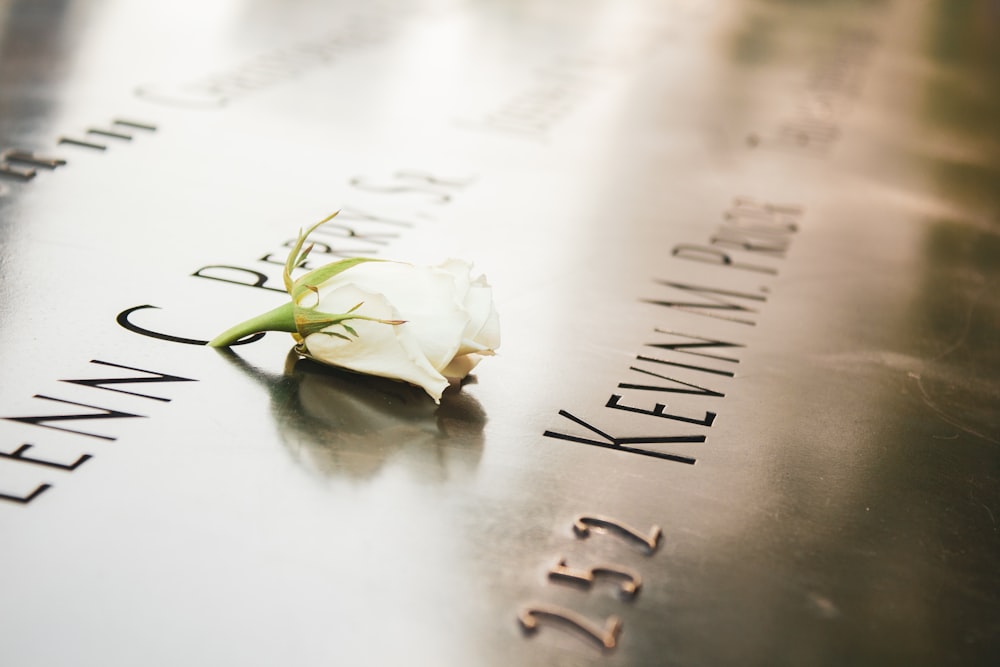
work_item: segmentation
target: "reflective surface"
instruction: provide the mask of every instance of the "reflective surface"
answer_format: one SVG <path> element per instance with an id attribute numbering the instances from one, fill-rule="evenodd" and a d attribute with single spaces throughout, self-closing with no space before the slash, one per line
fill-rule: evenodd
<path id="1" fill-rule="evenodd" d="M 340 664 L 512 665 L 992 664 L 1000 648 L 1000 280 L 997 13 L 990 3 L 594 2 L 267 3 L 7 2 L 0 5 L 0 231 L 3 241 L 0 502 L 0 662 L 13 665 Z M 325 369 L 290 355 L 291 338 L 277 333 L 222 354 L 193 343 L 281 302 L 280 265 L 297 230 L 339 207 L 344 212 L 317 237 L 317 261 L 355 254 L 434 262 L 453 255 L 473 259 L 494 285 L 505 337 L 500 352 L 436 406 L 410 387 Z"/>

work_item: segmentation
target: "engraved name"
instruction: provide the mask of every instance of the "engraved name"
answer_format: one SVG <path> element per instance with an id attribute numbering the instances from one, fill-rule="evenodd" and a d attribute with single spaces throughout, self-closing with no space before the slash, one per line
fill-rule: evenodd
<path id="1" fill-rule="evenodd" d="M 453 124 L 459 128 L 531 139 L 543 139 L 554 126 L 567 117 L 579 106 L 595 85 L 593 76 L 600 63 L 592 59 L 563 59 L 535 72 L 533 79 L 525 88 L 501 104 L 494 110 L 475 119 L 456 119 Z"/>
<path id="2" fill-rule="evenodd" d="M 223 70 L 192 81 L 177 83 L 153 83 L 137 86 L 133 92 L 137 98 L 158 105 L 191 109 L 219 109 L 239 98 L 290 80 L 314 69 L 334 63 L 350 53 L 384 41 L 390 33 L 385 18 L 377 19 L 354 17 L 337 30 L 319 38 L 266 53 L 229 70 Z"/>
<path id="3" fill-rule="evenodd" d="M 825 158 L 841 135 L 841 125 L 849 112 L 860 89 L 864 72 L 877 44 L 876 36 L 867 30 L 857 29 L 845 29 L 838 32 L 829 54 L 813 63 L 802 89 L 776 127 L 764 136 L 752 132 L 747 138 L 748 145 L 795 152 Z"/>
<path id="4" fill-rule="evenodd" d="M 338 259 L 356 257 L 377 257 L 390 242 L 400 237 L 403 231 L 416 226 L 418 217 L 426 219 L 431 216 L 416 210 L 409 216 L 385 215 L 371 209 L 346 205 L 334 219 L 315 230 L 309 238 L 314 247 L 302 270 L 309 270 Z M 401 201 L 409 201 L 419 206 L 449 204 L 458 193 L 474 183 L 473 176 L 444 177 L 421 170 L 403 169 L 384 177 L 356 176 L 349 180 L 350 187 L 360 192 L 372 193 Z M 237 264 L 211 264 L 200 267 L 190 276 L 243 287 L 285 293 L 281 275 L 288 249 L 295 244 L 296 239 L 289 239 L 280 244 L 280 249 L 269 250 L 254 261 Z M 207 345 L 206 339 L 158 331 L 137 323 L 132 315 L 140 311 L 155 310 L 160 306 L 144 304 L 126 309 L 118 314 L 117 321 L 120 326 L 134 333 L 169 342 L 193 345 Z M 265 334 L 259 333 L 242 340 L 236 344 L 248 344 L 260 339 Z"/>
<path id="5" fill-rule="evenodd" d="M 108 442 L 116 441 L 118 436 L 108 433 L 109 429 L 93 428 L 94 422 L 104 424 L 109 420 L 144 418 L 148 415 L 108 406 L 101 400 L 98 405 L 91 402 L 81 402 L 44 394 L 35 394 L 33 398 L 44 401 L 46 408 L 64 410 L 62 412 L 3 417 L 7 421 L 64 432 L 79 438 Z M 72 473 L 95 456 L 89 452 L 73 451 L 67 458 L 63 443 L 49 446 L 23 442 L 12 451 L 0 451 L 0 460 L 12 462 L 20 466 L 29 466 L 37 472 L 36 479 L 22 489 L 0 488 L 0 500 L 24 505 L 31 502 L 55 485 L 54 475 Z M 171 402 L 167 397 L 135 390 L 134 385 L 186 382 L 197 381 L 191 378 L 94 359 L 90 363 L 105 367 L 138 373 L 91 378 L 65 379 L 59 381 L 96 390 L 115 392 L 155 402 Z M 131 387 L 124 390 L 121 385 Z"/>
<path id="6" fill-rule="evenodd" d="M 696 457 L 688 453 L 649 447 L 655 445 L 701 444 L 707 442 L 706 430 L 712 427 L 718 415 L 715 410 L 735 372 L 739 351 L 745 343 L 678 331 L 671 327 L 654 327 L 651 339 L 635 356 L 627 375 L 610 395 L 604 408 L 634 414 L 636 422 L 651 434 L 638 436 L 615 435 L 600 426 L 601 417 L 584 419 L 563 408 L 558 413 L 564 420 L 560 430 L 545 430 L 546 437 L 689 465 L 696 464 Z M 762 202 L 739 196 L 723 216 L 725 221 L 704 244 L 679 244 L 672 249 L 674 259 L 710 264 L 727 273 L 778 275 L 772 260 L 784 259 L 803 212 L 800 206 Z M 641 301 L 667 309 L 744 326 L 755 326 L 762 305 L 768 300 L 769 287 L 735 290 L 708 284 L 695 284 L 679 280 L 657 280 L 664 294 Z M 707 404 L 704 410 L 682 413 L 668 409 L 668 404 L 656 400 L 662 396 L 694 398 Z M 563 432 L 574 424 L 573 432 Z"/>
<path id="7" fill-rule="evenodd" d="M 107 127 L 88 127 L 83 135 L 69 136 L 62 135 L 56 140 L 58 145 L 101 151 L 106 151 L 110 140 L 120 142 L 132 141 L 137 132 L 154 132 L 157 128 L 153 123 L 116 118 Z M 33 151 L 20 148 L 8 148 L 0 151 L 0 178 L 24 182 L 35 178 L 39 169 L 51 171 L 69 164 L 65 157 L 37 153 Z M 7 192 L 5 188 L 0 190 L 0 194 Z"/>

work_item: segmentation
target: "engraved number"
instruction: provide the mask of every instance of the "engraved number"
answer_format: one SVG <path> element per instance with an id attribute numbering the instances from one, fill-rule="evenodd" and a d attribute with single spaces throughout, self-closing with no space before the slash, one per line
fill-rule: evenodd
<path id="1" fill-rule="evenodd" d="M 613 533 L 627 540 L 639 543 L 651 554 L 658 549 L 662 536 L 662 529 L 657 525 L 653 525 L 646 536 L 635 529 L 623 523 L 607 517 L 596 515 L 580 515 L 574 520 L 573 529 L 577 537 L 583 539 L 589 537 L 592 529 L 596 529 Z"/>
<path id="2" fill-rule="evenodd" d="M 638 572 L 625 566 L 601 564 L 593 567 L 588 570 L 573 569 L 567 566 L 567 558 L 560 558 L 556 565 L 548 572 L 549 579 L 565 581 L 582 585 L 588 588 L 594 583 L 597 577 L 601 576 L 612 577 L 620 580 L 619 589 L 622 596 L 628 599 L 632 599 L 636 597 L 642 584 L 641 578 Z"/>
<path id="3" fill-rule="evenodd" d="M 554 606 L 531 605 L 522 609 L 518 615 L 518 620 L 523 630 L 527 633 L 532 633 L 538 630 L 540 623 L 544 622 L 573 630 L 609 650 L 615 648 L 618 637 L 622 629 L 622 621 L 616 616 L 612 615 L 606 619 L 603 630 L 587 619 L 565 608 Z"/>

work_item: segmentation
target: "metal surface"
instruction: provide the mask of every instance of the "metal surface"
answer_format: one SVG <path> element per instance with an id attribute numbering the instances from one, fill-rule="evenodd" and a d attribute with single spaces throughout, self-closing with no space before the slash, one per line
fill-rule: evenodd
<path id="1" fill-rule="evenodd" d="M 1000 279 L 997 12 L 987 2 L 607 2 L 243 3 L 51 2 L 0 4 L 0 233 L 3 239 L 0 503 L 0 662 L 5 665 L 352 664 L 501 665 L 993 664 L 1000 649 Z M 321 253 L 437 261 L 453 255 L 473 259 L 494 285 L 503 325 L 502 351 L 437 408 L 416 389 L 327 370 L 288 355 L 292 340 L 279 333 L 221 354 L 193 343 L 280 302 L 280 266 L 295 231 L 339 207 L 345 212 L 319 239 Z"/>

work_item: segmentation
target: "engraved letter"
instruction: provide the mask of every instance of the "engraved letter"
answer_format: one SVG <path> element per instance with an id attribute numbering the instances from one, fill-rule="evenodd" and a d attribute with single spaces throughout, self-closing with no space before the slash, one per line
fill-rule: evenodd
<path id="1" fill-rule="evenodd" d="M 713 412 L 706 411 L 704 419 L 699 419 L 664 413 L 666 405 L 658 402 L 651 411 L 632 406 L 622 405 L 619 402 L 623 396 L 617 395 L 612 395 L 607 403 L 605 407 L 673 420 L 688 423 L 711 427 L 717 414 Z"/>
<path id="2" fill-rule="evenodd" d="M 349 207 L 342 208 L 337 216 L 337 220 L 342 222 L 354 220 L 365 222 L 373 222 L 386 224 L 394 226 L 408 227 L 412 227 L 413 223 L 405 221 L 382 217 Z"/>
<path id="3" fill-rule="evenodd" d="M 684 386 L 685 388 L 674 386 L 645 385 L 630 383 L 619 383 L 618 387 L 625 389 L 633 389 L 649 391 L 655 391 L 703 396 L 710 397 L 724 397 L 723 393 L 708 389 L 697 385 L 672 378 L 633 366 L 629 370 L 645 374 Z M 657 361 L 657 360 L 649 358 L 639 357 L 640 360 Z"/>
<path id="4" fill-rule="evenodd" d="M 761 240 L 755 239 L 753 234 L 735 229 L 720 228 L 718 235 L 711 237 L 711 245 L 726 246 L 749 252 L 760 253 L 773 257 L 783 259 L 790 243 L 784 239 L 777 239 L 772 237 Z"/>
<path id="5" fill-rule="evenodd" d="M 0 458 L 22 461 L 28 463 L 55 468 L 68 471 L 73 471 L 83 463 L 93 457 L 88 454 L 82 454 L 73 464 L 66 464 L 28 457 L 22 455 L 34 445 L 28 444 L 23 444 L 11 454 L 0 452 Z"/>
<path id="6" fill-rule="evenodd" d="M 266 274 L 250 269 L 225 265 L 210 265 L 201 268 L 192 274 L 193 276 L 206 278 L 234 284 L 241 285 L 284 293 L 286 289 L 266 286 L 268 279 Z M 214 269 L 234 272 L 238 272 L 247 276 L 242 280 L 231 277 L 226 277 L 224 272 L 222 276 L 216 275 L 208 275 L 204 273 L 210 269 Z"/>
<path id="7" fill-rule="evenodd" d="M 7 420 L 30 424 L 110 441 L 116 440 L 114 436 L 101 435 L 52 425 L 45 422 L 76 420 L 127 418 L 146 417 L 143 415 L 139 415 L 51 397 L 42 395 L 34 395 L 35 398 L 93 409 L 101 412 L 95 413 L 74 414 L 68 415 L 51 415 L 20 417 L 3 417 Z"/>
<path id="8" fill-rule="evenodd" d="M 139 86 L 133 91 L 136 97 L 158 104 L 177 107 L 199 109 L 215 109 L 227 104 L 228 98 L 211 88 L 188 85 L 179 87 L 172 90 L 168 87 L 164 88 L 153 85 Z"/>
<path id="9" fill-rule="evenodd" d="M 26 496 L 17 496 L 0 492 L 0 500 L 5 500 L 21 504 L 26 504 L 32 501 L 42 493 L 52 486 L 49 484 L 39 484 L 31 493 Z"/>
<path id="10" fill-rule="evenodd" d="M 707 300 L 703 302 L 685 302 L 650 299 L 643 300 L 649 303 L 674 308 L 681 311 L 754 326 L 754 321 L 716 312 L 714 311 L 738 311 L 742 313 L 757 313 L 755 309 L 738 303 L 734 303 L 723 297 L 732 297 L 761 302 L 767 301 L 765 296 L 714 288 L 694 286 L 668 281 L 658 281 L 663 285 L 694 293 Z"/>
<path id="11" fill-rule="evenodd" d="M 171 382 L 190 382 L 195 380 L 152 371 L 91 359 L 90 363 L 130 370 L 151 375 L 156 377 L 111 378 L 93 379 L 65 379 L 60 381 L 69 383 L 92 387 L 123 393 L 168 403 L 171 399 L 110 387 L 104 385 L 119 384 Z"/>
<path id="12" fill-rule="evenodd" d="M 657 328 L 654 332 L 680 337 L 702 341 L 698 343 L 693 342 L 681 343 L 647 343 L 646 346 L 675 351 L 739 364 L 738 358 L 692 351 L 694 349 L 718 347 L 723 348 L 746 347 L 742 344 L 732 343 L 694 335 L 665 330 Z M 713 371 L 699 367 L 694 368 L 720 374 L 733 375 L 722 371 Z"/>
<path id="13" fill-rule="evenodd" d="M 576 417 L 565 410 L 560 410 L 559 415 L 564 417 L 601 437 L 603 441 L 547 430 L 542 434 L 547 437 L 612 449 L 691 465 L 697 462 L 695 458 L 632 447 L 627 445 L 640 444 L 697 443 L 703 443 L 707 438 L 703 435 L 661 436 L 629 437 L 616 438 Z"/>
<path id="14" fill-rule="evenodd" d="M 207 340 L 194 339 L 170 335 L 150 330 L 139 326 L 130 321 L 129 316 L 136 311 L 146 309 L 158 309 L 158 307 L 148 304 L 133 307 L 119 313 L 116 319 L 117 323 L 125 329 L 138 334 L 165 341 L 186 344 L 203 346 L 208 344 Z M 255 342 L 264 336 L 264 332 L 259 332 L 233 343 L 233 345 L 241 345 Z"/>
<path id="15" fill-rule="evenodd" d="M 702 246 L 687 244 L 682 244 L 674 247 L 672 253 L 675 257 L 733 268 L 759 272 L 776 276 L 777 270 L 771 267 L 738 262 L 734 262 L 730 255 L 717 249 Z"/>

